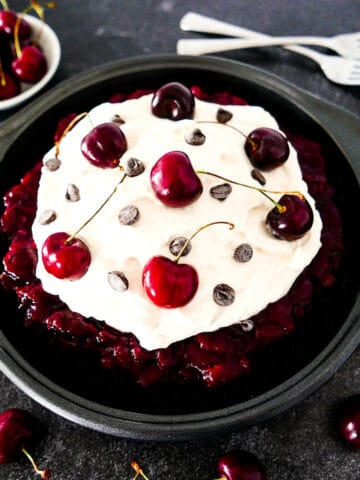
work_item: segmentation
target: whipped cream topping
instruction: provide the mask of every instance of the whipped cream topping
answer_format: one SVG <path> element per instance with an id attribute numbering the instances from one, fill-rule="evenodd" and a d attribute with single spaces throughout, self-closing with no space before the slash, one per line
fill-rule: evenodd
<path id="1" fill-rule="evenodd" d="M 226 200 L 220 201 L 209 194 L 210 188 L 225 182 L 208 175 L 199 174 L 204 188 L 201 197 L 192 204 L 183 208 L 168 208 L 156 198 L 150 183 L 150 171 L 155 162 L 165 153 L 176 149 L 187 153 L 195 170 L 206 170 L 240 182 L 259 187 L 259 183 L 251 177 L 252 166 L 244 150 L 245 137 L 234 129 L 218 123 L 197 123 L 204 121 L 216 122 L 217 104 L 196 100 L 194 118 L 176 122 L 156 117 L 151 112 L 152 94 L 120 103 L 104 103 L 91 110 L 61 141 L 59 157 L 62 165 L 54 172 L 43 166 L 38 193 L 38 211 L 32 228 L 39 255 L 36 273 L 46 291 L 57 295 L 74 311 L 103 321 L 118 330 L 133 333 L 147 350 L 167 347 L 172 343 L 202 332 L 211 332 L 249 318 L 286 294 L 298 276 L 319 251 L 322 222 L 302 177 L 295 150 L 290 145 L 290 156 L 282 166 L 264 174 L 267 189 L 279 191 L 301 191 L 315 211 L 312 229 L 299 240 L 287 241 L 274 238 L 265 228 L 265 218 L 274 205 L 259 192 L 235 185 Z M 77 281 L 59 280 L 45 271 L 41 258 L 41 247 L 51 233 L 63 231 L 71 234 L 96 211 L 123 175 L 119 169 L 102 169 L 91 165 L 82 154 L 80 148 L 81 140 L 97 124 L 110 121 L 116 113 L 126 122 L 120 126 L 127 139 L 128 148 L 121 159 L 121 165 L 134 156 L 145 164 L 145 171 L 137 177 L 127 177 L 107 204 L 78 235 L 89 247 L 92 259 L 87 273 Z M 153 255 L 161 255 L 174 258 L 169 249 L 170 241 L 179 236 L 188 237 L 202 225 L 217 221 L 233 222 L 235 227 L 232 231 L 225 225 L 216 225 L 202 231 L 193 239 L 191 252 L 179 261 L 192 265 L 198 273 L 199 286 L 194 298 L 184 307 L 173 309 L 159 308 L 150 301 L 142 286 L 142 268 Z M 224 106 L 234 117 L 228 122 L 246 135 L 259 126 L 280 129 L 275 119 L 260 106 Z M 235 300 L 230 306 L 221 306 L 213 301 L 213 288 L 223 282 L 235 290 Z M 119 212 L 128 205 L 137 206 L 140 217 L 131 226 L 119 223 Z M 251 260 L 245 263 L 237 262 L 233 256 L 236 246 L 248 243 L 254 251 Z M 120 271 L 128 280 L 128 290 L 120 291 L 110 285 L 108 273 Z M 184 140 L 197 127 L 207 137 L 203 145 L 191 146 Z M 80 199 L 70 202 L 66 195 L 69 185 L 77 187 Z M 56 213 L 56 219 L 48 223 L 41 222 L 41 215 L 48 209 Z M 54 157 L 54 147 L 43 158 L 44 163 Z M 281 195 L 270 194 L 276 201 Z"/>

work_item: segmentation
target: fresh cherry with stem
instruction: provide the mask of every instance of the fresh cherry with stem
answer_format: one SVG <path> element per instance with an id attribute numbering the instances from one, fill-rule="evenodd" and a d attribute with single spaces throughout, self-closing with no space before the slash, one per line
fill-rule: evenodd
<path id="1" fill-rule="evenodd" d="M 24 19 L 18 16 L 17 12 L 10 10 L 6 0 L 0 0 L 0 2 L 3 8 L 0 12 L 0 32 L 4 32 L 6 34 L 10 37 L 13 37 L 16 23 L 19 21 L 19 27 L 18 34 L 20 39 L 23 40 L 30 38 L 32 31 L 30 24 Z"/>
<path id="2" fill-rule="evenodd" d="M 194 202 L 201 195 L 203 188 L 200 180 L 193 168 L 190 160 L 186 153 L 179 151 L 171 151 L 166 153 L 161 157 L 157 161 L 153 166 L 150 173 L 150 179 L 151 185 L 158 199 L 164 204 L 171 207 L 184 207 Z"/>
<path id="3" fill-rule="evenodd" d="M 42 247 L 41 253 L 43 264 L 47 272 L 59 279 L 77 280 L 84 276 L 90 266 L 91 260 L 91 255 L 88 246 L 80 239 L 76 237 L 80 232 L 102 209 L 116 192 L 118 187 L 126 179 L 127 175 L 125 172 L 115 187 L 96 211 L 71 235 L 65 232 L 56 232 L 47 237 Z"/>
<path id="4" fill-rule="evenodd" d="M 121 129 L 112 122 L 107 122 L 96 126 L 85 136 L 81 142 L 81 151 L 86 158 L 91 164 L 100 168 L 114 168 L 118 167 L 120 158 L 127 149 L 127 144 L 125 136 Z"/>
<path id="5" fill-rule="evenodd" d="M 258 169 L 264 171 L 269 171 L 280 166 L 288 159 L 290 151 L 287 139 L 279 132 L 273 129 L 265 127 L 261 127 L 254 130 L 247 135 L 244 147 L 248 157 L 253 166 Z"/>
<path id="6" fill-rule="evenodd" d="M 48 66 L 46 58 L 44 54 L 34 43 L 23 47 L 21 47 L 21 30 L 22 17 L 18 16 L 15 23 L 14 30 L 14 43 L 16 56 L 11 65 L 13 74 L 21 81 L 32 84 L 41 80 L 48 70 Z M 25 13 L 33 9 L 37 14 L 41 20 L 44 20 L 44 8 L 35 0 L 31 0 L 29 7 L 23 11 Z M 44 5 L 50 8 L 55 8 L 55 2 L 49 2 Z"/>
<path id="7" fill-rule="evenodd" d="M 151 106 L 152 112 L 157 117 L 170 119 L 175 121 L 193 117 L 195 103 L 193 93 L 185 86 L 178 82 L 170 82 L 159 88 L 155 93 L 153 97 Z"/>
<path id="8" fill-rule="evenodd" d="M 26 83 L 30 83 L 32 84 L 38 82 L 46 74 L 48 67 L 46 59 L 41 50 L 34 46 L 28 45 L 21 49 L 21 47 L 16 47 L 17 43 L 15 43 L 17 58 L 12 63 L 12 70 L 15 76 L 20 80 Z"/>
<path id="9" fill-rule="evenodd" d="M 239 133 L 245 140 L 244 149 L 250 161 L 255 168 L 264 171 L 270 171 L 282 165 L 288 159 L 290 152 L 289 144 L 285 136 L 277 130 L 267 127 L 259 127 L 252 131 L 247 135 L 236 127 L 228 123 L 224 123 L 211 121 L 199 121 L 198 124 L 215 124 L 230 128 Z"/>
<path id="10" fill-rule="evenodd" d="M 49 480 L 51 476 L 51 473 L 49 469 L 40 470 L 36 464 L 33 458 L 28 451 L 27 447 L 33 435 L 34 421 L 33 417 L 25 410 L 18 408 L 11 408 L 0 413 L 0 464 L 10 463 L 15 460 L 21 451 L 30 461 L 35 471 L 42 479 Z"/>
<path id="11" fill-rule="evenodd" d="M 156 305 L 163 308 L 176 308 L 181 307 L 190 302 L 195 295 L 198 288 L 199 281 L 197 272 L 194 267 L 188 264 L 179 264 L 180 258 L 190 242 L 199 232 L 213 225 L 222 224 L 229 225 L 230 229 L 234 229 L 234 224 L 226 221 L 216 221 L 204 225 L 196 230 L 184 244 L 175 259 L 173 260 L 161 255 L 155 256 L 150 259 L 143 268 L 142 281 L 145 291 L 150 300 Z"/>
<path id="12" fill-rule="evenodd" d="M 284 192 L 270 190 L 250 185 L 235 181 L 214 173 L 203 170 L 197 170 L 196 173 L 201 174 L 206 174 L 243 187 L 256 190 L 270 200 L 274 204 L 274 208 L 268 213 L 265 222 L 267 228 L 274 237 L 290 241 L 298 239 L 305 235 L 311 229 L 313 222 L 313 212 L 309 203 L 301 192 L 294 191 Z M 275 201 L 268 193 L 279 194 L 283 194 L 279 201 Z"/>
<path id="13" fill-rule="evenodd" d="M 223 455 L 218 461 L 217 468 L 221 477 L 215 480 L 266 480 L 266 472 L 264 467 L 258 458 L 252 453 L 242 450 L 233 450 Z"/>

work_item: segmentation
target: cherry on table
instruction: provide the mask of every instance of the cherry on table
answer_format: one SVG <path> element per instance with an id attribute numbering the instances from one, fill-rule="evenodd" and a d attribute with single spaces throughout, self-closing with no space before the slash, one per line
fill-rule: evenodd
<path id="1" fill-rule="evenodd" d="M 33 434 L 33 420 L 26 410 L 18 408 L 12 408 L 2 412 L 0 415 L 0 464 L 3 464 L 12 462 L 20 452 L 22 448 L 27 446 Z"/>
<path id="2" fill-rule="evenodd" d="M 112 122 L 106 122 L 94 127 L 83 139 L 81 143 L 81 150 L 83 154 L 91 164 L 100 168 L 113 168 L 118 167 L 120 158 L 127 149 L 126 137 L 120 128 Z"/>
<path id="3" fill-rule="evenodd" d="M 41 255 L 44 266 L 47 272 L 60 279 L 76 280 L 82 277 L 87 271 L 91 262 L 91 257 L 90 252 L 86 244 L 80 238 L 72 238 L 67 232 L 56 232 L 47 237 L 42 247 Z"/>
<path id="4" fill-rule="evenodd" d="M 153 97 L 151 106 L 152 112 L 157 117 L 170 119 L 175 121 L 193 117 L 195 103 L 193 93 L 185 86 L 178 82 L 170 82 L 159 88 L 155 93 Z"/>
<path id="5" fill-rule="evenodd" d="M 339 410 L 338 421 L 338 427 L 340 435 L 348 444 L 357 449 L 360 449 L 360 393 L 351 396 L 342 402 Z"/>
<path id="6" fill-rule="evenodd" d="M 38 48 L 32 45 L 26 45 L 21 51 L 20 55 L 12 61 L 12 70 L 15 76 L 20 80 L 27 83 L 35 83 L 39 81 L 46 74 L 48 67 L 47 62 L 45 56 L 42 51 Z"/>
<path id="7" fill-rule="evenodd" d="M 161 157 L 157 161 L 152 168 L 150 174 L 151 185 L 158 199 L 167 206 L 174 207 L 184 207 L 194 202 L 201 194 L 203 190 L 202 184 L 199 178 L 193 168 L 190 160 L 186 153 L 179 151 L 171 151 L 166 153 Z"/>
<path id="8" fill-rule="evenodd" d="M 264 467 L 258 458 L 252 453 L 242 450 L 233 450 L 223 455 L 218 461 L 217 467 L 221 478 L 216 480 L 266 480 L 266 472 Z"/>
<path id="9" fill-rule="evenodd" d="M 4 411 L 0 414 L 0 464 L 5 464 L 14 461 L 19 454 L 22 453 L 29 459 L 36 473 L 40 475 L 42 479 L 49 480 L 51 476 L 50 470 L 48 469 L 40 470 L 27 450 L 27 448 L 34 434 L 35 421 L 31 414 L 25 410 L 20 408 L 11 408 Z"/>
<path id="10" fill-rule="evenodd" d="M 290 151 L 287 139 L 278 131 L 270 128 L 262 127 L 254 130 L 247 135 L 245 145 L 245 150 L 250 161 L 255 168 L 265 171 L 269 171 L 283 164 L 288 159 Z"/>
<path id="11" fill-rule="evenodd" d="M 277 206 L 274 207 L 268 214 L 266 220 L 266 226 L 272 235 L 280 239 L 291 240 L 295 240 L 300 238 L 308 232 L 312 226 L 313 222 L 313 212 L 311 207 L 305 197 L 295 194 L 285 194 L 280 199 Z M 282 211 L 282 207 L 285 207 L 285 211 Z"/>

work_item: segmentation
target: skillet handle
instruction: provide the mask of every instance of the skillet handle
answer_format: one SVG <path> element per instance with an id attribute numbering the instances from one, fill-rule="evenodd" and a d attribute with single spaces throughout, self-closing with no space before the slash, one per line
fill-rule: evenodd
<path id="1" fill-rule="evenodd" d="M 17 113 L 0 123 L 0 162 L 4 154 L 11 144 L 15 138 L 25 122 L 24 116 Z"/>

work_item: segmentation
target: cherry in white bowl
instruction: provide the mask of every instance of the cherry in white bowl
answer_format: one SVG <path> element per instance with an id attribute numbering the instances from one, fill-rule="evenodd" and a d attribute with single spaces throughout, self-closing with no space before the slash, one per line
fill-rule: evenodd
<path id="1" fill-rule="evenodd" d="M 27 21 L 33 32 L 33 38 L 36 38 L 37 43 L 44 55 L 47 63 L 47 68 L 46 72 L 41 79 L 34 83 L 21 83 L 21 92 L 15 96 L 6 99 L 0 100 L 0 110 L 5 110 L 16 107 L 32 97 L 45 87 L 57 71 L 61 57 L 61 47 L 59 39 L 53 29 L 44 21 L 32 15 L 21 14 L 21 17 Z"/>

